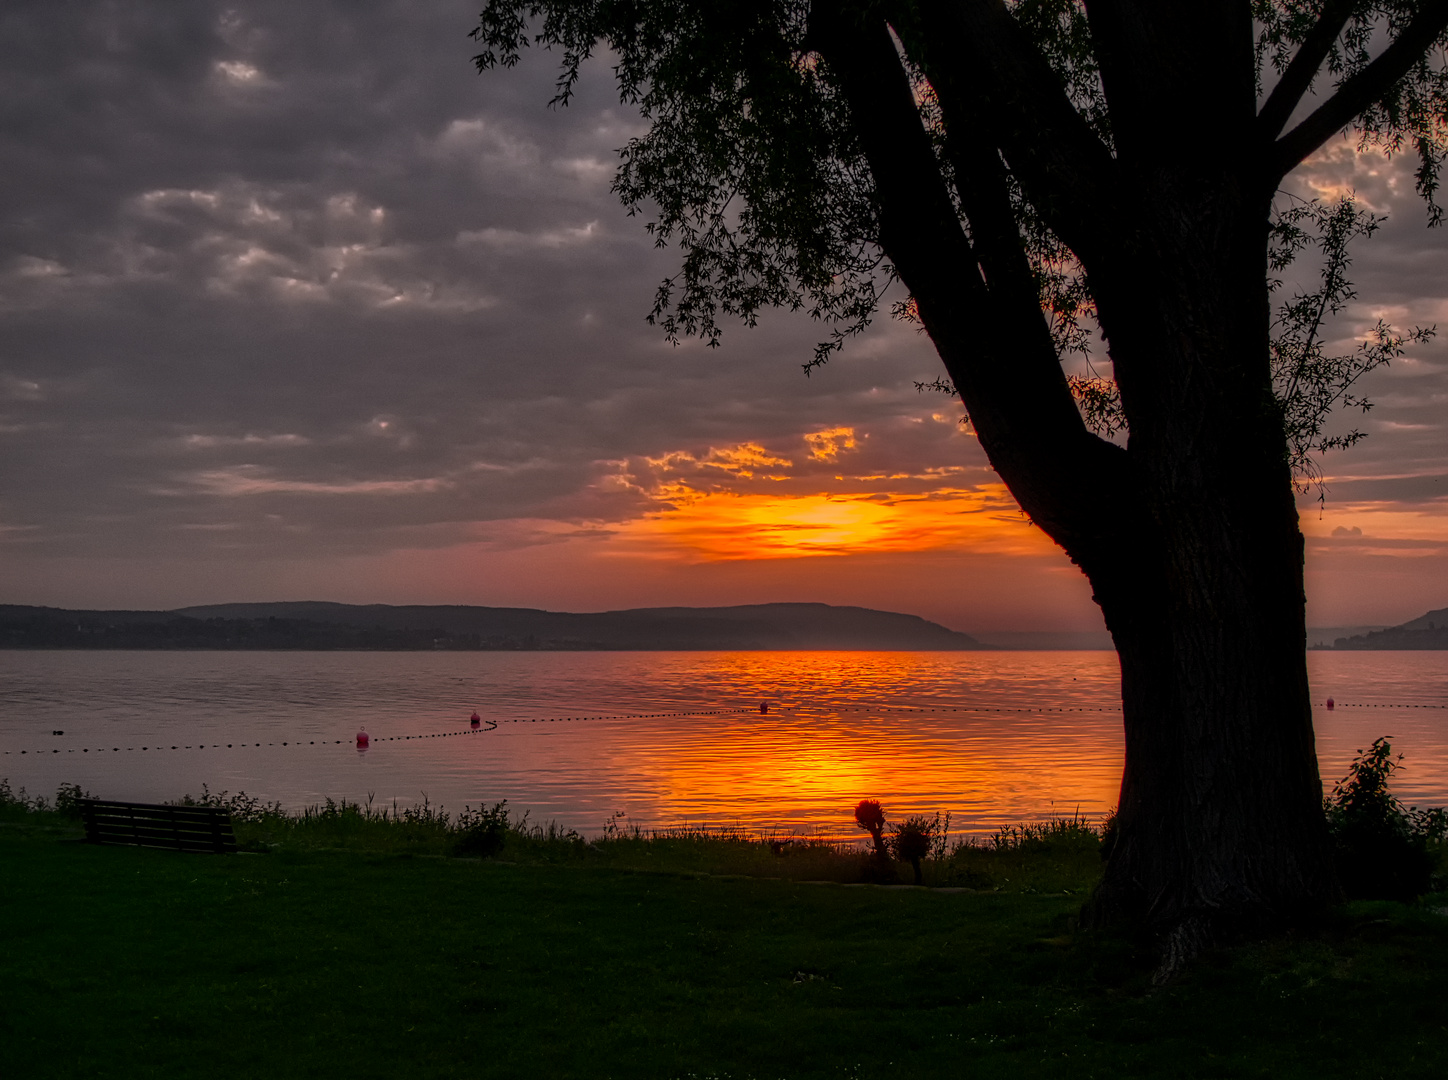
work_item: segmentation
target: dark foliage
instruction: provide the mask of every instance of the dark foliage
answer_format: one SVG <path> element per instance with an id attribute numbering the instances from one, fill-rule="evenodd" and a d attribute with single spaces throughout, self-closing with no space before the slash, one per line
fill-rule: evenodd
<path id="1" fill-rule="evenodd" d="M 1365 751 L 1359 750 L 1344 778 L 1336 784 L 1324 807 L 1334 840 L 1337 870 L 1348 897 L 1355 899 L 1379 899 L 1408 901 L 1429 891 L 1434 863 L 1428 844 L 1448 836 L 1448 812 L 1443 808 L 1418 809 L 1404 806 L 1389 791 L 1391 775 L 1401 767 L 1401 755 L 1393 757 L 1389 737 L 1380 737 Z"/>
<path id="2" fill-rule="evenodd" d="M 475 812 L 465 811 L 457 820 L 457 838 L 452 849 L 455 855 L 488 858 L 498 855 L 504 848 L 509 827 L 509 816 L 505 800 L 495 804 L 490 808 L 481 807 Z"/>
<path id="3" fill-rule="evenodd" d="M 866 800 L 859 801 L 854 812 L 856 824 L 870 834 L 876 855 L 882 860 L 888 862 L 889 856 L 884 834 L 887 823 L 882 806 L 878 800 Z"/>
<path id="4" fill-rule="evenodd" d="M 912 865 L 915 885 L 923 885 L 921 861 L 931 853 L 938 820 L 919 816 L 912 816 L 893 828 L 890 844 L 897 858 Z"/>

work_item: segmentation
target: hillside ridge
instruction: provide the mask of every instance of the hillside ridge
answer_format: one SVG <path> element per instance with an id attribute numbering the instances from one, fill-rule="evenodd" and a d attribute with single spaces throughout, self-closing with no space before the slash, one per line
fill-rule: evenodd
<path id="1" fill-rule="evenodd" d="M 1348 637 L 1340 637 L 1334 640 L 1331 649 L 1344 651 L 1363 650 L 1448 650 L 1448 607 L 1429 611 L 1420 617 L 1399 625 Z"/>
<path id="2" fill-rule="evenodd" d="M 686 607 L 642 608 L 590 613 L 553 612 L 530 608 L 500 608 L 466 605 L 351 605 L 319 600 L 202 605 L 165 611 L 110 611 L 0 605 L 0 648 L 98 649 L 505 650 L 931 650 L 958 651 L 992 649 L 975 638 L 914 615 L 821 603 L 782 603 L 700 608 Z"/>

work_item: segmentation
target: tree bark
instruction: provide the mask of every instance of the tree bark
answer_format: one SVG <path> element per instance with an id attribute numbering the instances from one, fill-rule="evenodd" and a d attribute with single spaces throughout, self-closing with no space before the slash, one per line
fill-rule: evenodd
<path id="1" fill-rule="evenodd" d="M 1170 530 L 1190 535 L 1183 551 L 1152 543 L 1092 568 L 1089 575 L 1120 656 L 1126 755 L 1121 792 L 1105 877 L 1088 908 L 1091 923 L 1125 921 L 1144 923 L 1160 932 L 1197 934 L 1287 924 L 1305 917 L 1338 896 L 1322 813 L 1306 673 L 1300 532 L 1284 515 L 1263 507 L 1265 520 L 1245 532 L 1202 513 L 1177 513 Z"/>
<path id="2" fill-rule="evenodd" d="M 1138 222 L 1093 280 L 1131 430 L 1127 448 L 1138 515 L 1130 535 L 1106 550 L 1074 552 L 1091 582 L 1120 656 L 1126 756 L 1116 827 L 1104 879 L 1087 912 L 1095 924 L 1125 919 L 1144 923 L 1167 935 L 1167 963 L 1188 959 L 1216 933 L 1297 922 L 1339 897 L 1322 810 L 1306 666 L 1304 551 L 1268 360 L 1270 320 L 1266 273 L 1267 200 L 1225 171 L 1217 175 L 1151 177 L 1138 188 Z"/>

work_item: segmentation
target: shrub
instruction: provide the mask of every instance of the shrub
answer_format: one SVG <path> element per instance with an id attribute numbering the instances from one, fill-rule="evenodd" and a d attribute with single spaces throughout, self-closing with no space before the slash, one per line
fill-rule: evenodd
<path id="1" fill-rule="evenodd" d="M 491 808 L 480 807 L 476 812 L 467 807 L 457 818 L 452 854 L 462 856 L 493 857 L 503 850 L 510 825 L 506 800 L 494 804 Z"/>
<path id="2" fill-rule="evenodd" d="M 897 858 L 910 864 L 914 874 L 914 884 L 923 885 L 921 860 L 932 852 L 935 834 L 940 824 L 938 813 L 935 819 L 918 816 L 912 816 L 894 828 L 891 840 L 891 846 Z"/>
<path id="3" fill-rule="evenodd" d="M 279 800 L 269 803 L 240 791 L 234 795 L 226 791 L 211 793 L 207 785 L 203 783 L 201 796 L 184 795 L 172 805 L 210 807 L 225 810 L 235 822 L 260 823 L 270 819 L 283 819 L 287 816 Z M 329 806 L 333 800 L 328 799 Z"/>
<path id="4" fill-rule="evenodd" d="M 80 804 L 81 800 L 96 798 L 93 794 L 82 789 L 79 784 L 67 783 L 60 783 L 54 801 L 54 810 L 61 816 L 70 819 L 80 819 L 82 815 Z"/>
<path id="5" fill-rule="evenodd" d="M 12 788 L 7 778 L 0 778 L 0 817 L 15 820 L 23 820 L 34 815 L 55 815 L 61 818 L 77 820 L 81 817 L 79 800 L 95 797 L 76 784 L 64 783 L 60 784 L 52 804 L 43 796 L 30 797 L 23 786 L 18 792 Z"/>
<path id="6" fill-rule="evenodd" d="M 0 816 L 8 818 L 22 818 L 39 809 L 43 809 L 44 798 L 30 799 L 25 788 L 21 787 L 18 792 L 12 788 L 7 778 L 0 778 Z"/>
<path id="7" fill-rule="evenodd" d="M 1077 811 L 1070 817 L 1054 817 L 1045 821 L 1000 827 L 987 841 L 989 846 L 999 852 L 1015 851 L 1036 852 L 1052 849 L 1083 848 L 1102 852 L 1102 859 L 1106 858 L 1105 846 L 1115 841 L 1115 811 L 1110 811 L 1100 826 L 1094 825 Z"/>
<path id="8" fill-rule="evenodd" d="M 854 813 L 856 824 L 870 833 L 876 855 L 881 861 L 889 862 L 889 855 L 883 835 L 883 831 L 887 824 L 880 801 L 867 799 L 859 802 L 856 807 Z"/>
<path id="9" fill-rule="evenodd" d="M 1348 771 L 1323 804 L 1334 847 L 1334 855 L 1339 878 L 1349 898 L 1408 900 L 1429 891 L 1433 864 L 1427 843 L 1448 833 L 1448 815 L 1442 807 L 1423 810 L 1404 806 L 1389 791 L 1390 778 L 1401 766 L 1402 755 L 1392 756 L 1390 738 L 1381 736 L 1365 751 L 1359 750 Z"/>

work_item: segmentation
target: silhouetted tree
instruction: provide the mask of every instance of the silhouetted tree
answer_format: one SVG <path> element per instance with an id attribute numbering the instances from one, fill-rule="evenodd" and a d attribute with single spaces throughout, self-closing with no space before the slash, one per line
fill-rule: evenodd
<path id="1" fill-rule="evenodd" d="M 1090 911 L 1094 920 L 1142 920 L 1165 932 L 1169 964 L 1194 954 L 1217 925 L 1282 921 L 1339 896 L 1322 809 L 1306 678 L 1303 545 L 1293 494 L 1291 425 L 1314 406 L 1284 399 L 1273 344 L 1274 200 L 1286 175 L 1347 128 L 1369 145 L 1419 155 L 1418 183 L 1433 220 L 1448 87 L 1443 61 L 1446 0 L 1205 0 L 1192 4 L 1145 0 L 922 0 L 879 3 L 809 0 L 489 0 L 476 31 L 479 68 L 511 65 L 530 41 L 561 50 L 557 102 L 567 102 L 584 59 L 605 44 L 624 100 L 640 109 L 650 128 L 624 148 L 615 190 L 658 240 L 681 246 L 683 269 L 661 287 L 653 315 L 668 333 L 717 337 L 722 316 L 751 320 L 765 306 L 803 309 L 834 326 L 815 363 L 868 323 L 892 280 L 909 290 L 900 311 L 927 331 L 993 465 L 1023 509 L 1088 576 L 1120 655 L 1126 750 L 1115 845 Z M 1114 378 L 1073 389 L 1060 360 L 1101 332 Z M 1124 426 L 1125 446 L 1093 432 L 1087 416 Z"/>
<path id="2" fill-rule="evenodd" d="M 854 814 L 857 825 L 868 832 L 871 836 L 875 856 L 880 863 L 889 864 L 890 858 L 884 835 L 887 824 L 881 803 L 876 800 L 863 800 L 856 806 Z"/>

